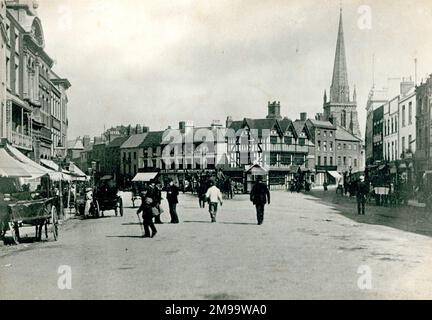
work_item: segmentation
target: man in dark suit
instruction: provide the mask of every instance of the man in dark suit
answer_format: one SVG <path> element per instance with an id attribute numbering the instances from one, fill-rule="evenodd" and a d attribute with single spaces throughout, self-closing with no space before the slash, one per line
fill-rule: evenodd
<path id="1" fill-rule="evenodd" d="M 179 223 L 178 215 L 176 209 L 176 207 L 178 203 L 178 199 L 179 191 L 178 187 L 174 184 L 173 180 L 169 180 L 169 185 L 167 189 L 167 199 L 169 206 L 169 210 L 171 217 L 171 223 L 175 224 Z"/>
<path id="2" fill-rule="evenodd" d="M 263 183 L 263 179 L 261 175 L 257 177 L 257 182 L 253 187 L 250 195 L 250 199 L 256 207 L 257 219 L 258 225 L 262 225 L 264 218 L 264 208 L 266 203 L 270 205 L 270 193 L 268 188 L 266 184 Z"/>
<path id="3" fill-rule="evenodd" d="M 364 176 L 361 176 L 359 181 L 357 185 L 356 195 L 357 203 L 358 214 L 361 215 L 365 215 L 365 210 L 366 196 L 369 192 L 369 187 L 365 182 Z"/>
<path id="4" fill-rule="evenodd" d="M 146 238 L 152 237 L 152 238 L 156 235 L 157 231 L 157 230 L 153 222 L 152 200 L 151 198 L 146 195 L 142 195 L 142 202 L 138 210 L 137 209 L 137 214 L 140 214 L 142 211 L 143 225 L 144 229 L 144 233 L 143 237 Z M 150 228 L 152 232 L 151 236 L 150 234 Z"/>
<path id="5" fill-rule="evenodd" d="M 147 196 L 151 198 L 153 202 L 152 203 L 152 207 L 159 211 L 160 213 L 160 206 L 162 198 L 161 193 L 159 189 L 156 184 L 156 180 L 152 179 L 149 186 L 148 194 Z M 161 222 L 160 214 L 155 216 L 155 224 L 163 224 L 162 220 Z"/>

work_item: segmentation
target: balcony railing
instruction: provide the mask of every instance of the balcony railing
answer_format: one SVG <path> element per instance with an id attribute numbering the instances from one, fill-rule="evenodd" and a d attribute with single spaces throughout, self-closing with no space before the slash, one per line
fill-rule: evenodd
<path id="1" fill-rule="evenodd" d="M 17 132 L 12 131 L 12 142 L 15 146 L 29 150 L 32 150 L 32 137 L 27 135 L 22 134 Z"/>

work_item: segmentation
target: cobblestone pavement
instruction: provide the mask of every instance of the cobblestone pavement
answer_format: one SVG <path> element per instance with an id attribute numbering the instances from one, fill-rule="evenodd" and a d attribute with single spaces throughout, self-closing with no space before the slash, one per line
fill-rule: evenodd
<path id="1" fill-rule="evenodd" d="M 280 191 L 272 193 L 272 204 L 267 207 L 264 224 L 257 227 L 254 209 L 246 196 L 236 196 L 234 200 L 227 200 L 219 210 L 217 223 L 211 223 L 208 211 L 199 208 L 197 199 L 190 195 L 181 195 L 178 209 L 181 223 L 177 225 L 167 224 L 157 226 L 159 231 L 155 239 L 142 239 L 135 210 L 127 206 L 124 217 L 116 217 L 110 212 L 105 218 L 85 220 L 71 219 L 60 227 L 60 240 L 0 247 L 0 299 L 24 298 L 29 299 L 318 299 L 432 298 L 432 239 L 427 236 L 360 220 L 352 211 L 352 203 L 348 205 L 335 204 L 312 194 L 296 194 Z M 72 289 L 59 290 L 59 276 L 62 281 L 69 266 Z M 165 210 L 162 219 L 168 221 L 167 206 L 164 202 Z M 130 207 L 129 196 L 125 194 L 125 205 Z"/>

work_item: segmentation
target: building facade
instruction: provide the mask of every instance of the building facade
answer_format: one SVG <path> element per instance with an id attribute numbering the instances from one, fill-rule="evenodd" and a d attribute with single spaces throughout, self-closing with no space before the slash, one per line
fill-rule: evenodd
<path id="1" fill-rule="evenodd" d="M 432 95 L 432 75 L 430 75 L 428 79 L 423 83 L 416 87 L 416 141 L 415 164 L 415 169 L 418 175 L 419 175 L 428 170 L 432 170 L 432 153 L 431 136 L 432 132 L 431 129 L 431 117 Z"/>
<path id="2" fill-rule="evenodd" d="M 29 1 L 13 0 L 9 1 L 1 1 L 1 18 L 2 48 L 0 54 L 1 69 L 6 71 L 2 74 L 0 97 L 1 115 L 0 129 L 1 137 L 5 138 L 25 154 L 37 161 L 42 158 L 49 159 L 54 157 L 58 150 L 64 153 L 67 136 L 67 96 L 66 92 L 70 85 L 68 80 L 57 76 L 52 70 L 55 61 L 45 52 L 45 41 L 41 22 L 37 14 L 37 3 Z"/>
<path id="3" fill-rule="evenodd" d="M 405 87 L 403 91 L 401 91 L 401 95 L 399 103 L 399 114 L 400 112 L 399 121 L 399 142 L 401 159 L 413 158 L 412 157 L 416 150 L 416 143 L 415 145 L 416 137 L 416 95 L 413 81 L 409 86 Z"/>
<path id="4" fill-rule="evenodd" d="M 373 127 L 373 143 L 372 156 L 368 158 L 370 165 L 377 163 L 381 163 L 384 159 L 384 105 L 382 105 L 374 109 L 372 113 Z"/>
<path id="5" fill-rule="evenodd" d="M 396 96 L 384 105 L 384 113 L 383 117 L 384 127 L 384 137 L 383 141 L 384 149 L 384 159 L 387 161 L 395 161 L 400 159 L 399 144 L 399 96 Z"/>

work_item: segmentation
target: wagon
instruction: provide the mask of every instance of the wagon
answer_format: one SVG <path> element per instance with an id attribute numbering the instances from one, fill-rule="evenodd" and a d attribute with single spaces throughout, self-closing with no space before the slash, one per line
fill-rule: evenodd
<path id="1" fill-rule="evenodd" d="M 0 237 L 5 241 L 5 236 L 7 231 L 10 230 L 15 245 L 20 243 L 20 237 L 19 228 L 25 226 L 35 226 L 36 232 L 36 237 L 39 241 L 42 236 L 42 231 L 44 231 L 46 239 L 49 239 L 49 233 L 55 242 L 58 238 L 58 216 L 56 207 L 54 204 L 57 198 L 43 198 L 45 199 L 8 202 L 2 202 L 0 210 Z"/>

